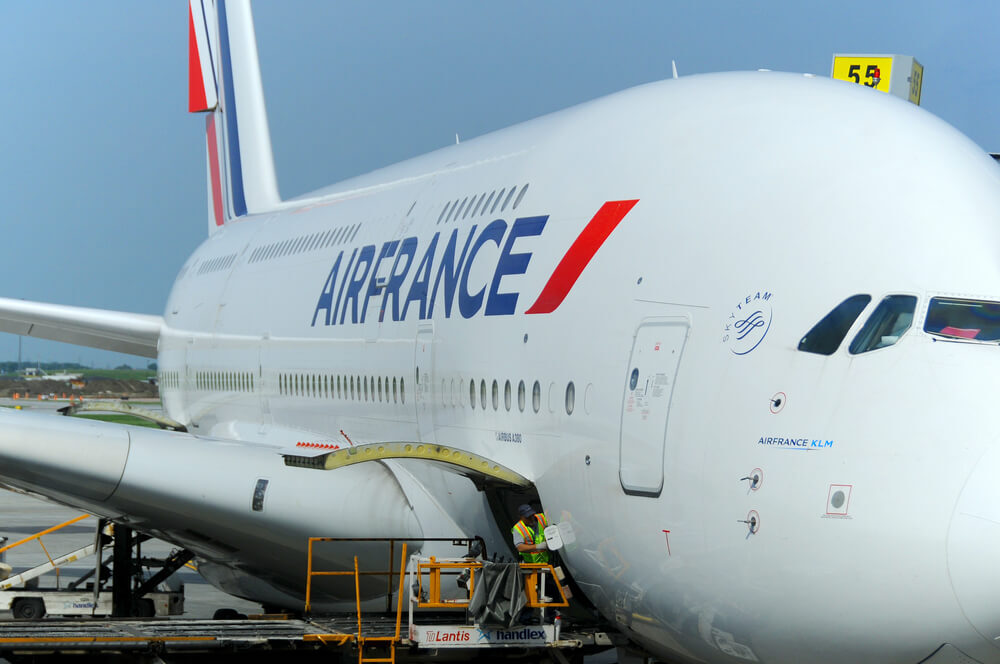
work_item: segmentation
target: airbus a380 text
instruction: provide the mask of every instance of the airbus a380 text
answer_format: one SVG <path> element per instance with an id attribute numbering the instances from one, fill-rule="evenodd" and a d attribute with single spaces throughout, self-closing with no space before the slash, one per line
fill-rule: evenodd
<path id="1" fill-rule="evenodd" d="M 157 357 L 164 410 L 189 433 L 164 432 L 10 412 L 0 413 L 0 477 L 6 483 L 129 525 L 195 551 L 204 578 L 229 592 L 274 606 L 301 607 L 307 536 L 484 537 L 491 549 L 506 552 L 517 494 L 498 490 L 491 501 L 468 478 L 425 460 L 384 457 L 326 472 L 300 461 L 341 447 L 399 443 L 428 444 L 473 455 L 530 482 L 546 514 L 576 537 L 560 554 L 587 601 L 632 640 L 659 657 L 678 661 L 845 662 L 1000 662 L 1000 571 L 992 559 L 1000 547 L 1000 442 L 989 417 L 1000 352 L 1000 170 L 973 143 L 926 111 L 868 89 L 819 78 L 764 72 L 694 76 L 644 85 L 425 155 L 286 202 L 277 193 L 248 4 L 191 2 L 192 110 L 206 111 L 210 236 L 181 268 L 162 317 L 0 300 L 0 329 Z M 347 567 L 358 546 L 326 550 L 325 567 Z M 317 603 L 334 606 L 354 592 L 330 583 Z M 384 555 L 361 547 L 362 559 L 381 567 Z M 365 597 L 379 598 L 383 582 L 371 582 Z"/>

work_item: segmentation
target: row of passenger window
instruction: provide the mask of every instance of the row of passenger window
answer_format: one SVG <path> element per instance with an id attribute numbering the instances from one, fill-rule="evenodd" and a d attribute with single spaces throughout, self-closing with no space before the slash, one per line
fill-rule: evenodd
<path id="1" fill-rule="evenodd" d="M 402 377 L 396 378 L 383 377 L 284 373 L 278 376 L 278 392 L 283 395 L 333 399 L 387 402 L 406 404 L 405 382 Z"/>
<path id="2" fill-rule="evenodd" d="M 315 249 L 321 249 L 330 246 L 352 241 L 361 227 L 361 222 L 354 225 L 301 236 L 260 246 L 252 252 L 248 261 L 250 263 L 255 263 Z"/>
<path id="3" fill-rule="evenodd" d="M 477 194 L 465 198 L 447 202 L 439 216 L 437 224 L 446 223 L 473 216 L 496 213 L 498 206 L 500 213 L 504 212 L 514 198 L 511 210 L 516 210 L 523 198 L 529 185 L 525 184 L 521 188 L 515 199 L 516 187 L 500 189 L 499 194 L 494 190 L 488 194 L 484 191 L 481 195 Z"/>
<path id="4" fill-rule="evenodd" d="M 478 381 L 470 379 L 468 385 L 468 405 L 473 410 L 477 409 L 499 411 L 501 407 L 501 392 L 500 383 L 494 378 L 489 386 L 484 378 Z M 442 380 L 440 386 L 441 405 L 459 406 L 465 403 L 459 394 L 464 381 L 460 379 Z M 502 390 L 502 404 L 505 411 L 510 412 L 514 406 L 513 384 L 509 379 L 504 382 Z M 517 385 L 516 404 L 519 412 L 524 412 L 527 407 L 527 388 L 524 380 L 520 380 Z M 531 410 L 535 413 L 540 412 L 542 400 L 541 385 L 537 379 L 532 385 L 531 398 Z M 575 384 L 570 380 L 565 389 L 565 408 L 568 415 L 572 414 L 575 408 Z"/>
<path id="5" fill-rule="evenodd" d="M 405 380 L 401 377 L 386 377 L 281 373 L 278 377 L 278 394 L 289 396 L 379 402 L 406 403 Z M 194 373 L 195 388 L 203 390 L 252 392 L 256 386 L 253 373 L 233 372 L 199 372 Z M 493 379 L 490 386 L 485 379 L 470 379 L 468 385 L 468 403 L 471 409 L 500 411 L 501 406 L 501 390 L 499 380 Z M 463 379 L 441 380 L 439 397 L 442 405 L 458 406 L 465 403 L 459 396 Z M 502 401 L 504 410 L 510 412 L 514 406 L 514 389 L 510 379 L 503 382 Z M 564 405 L 567 415 L 572 415 L 575 409 L 575 385 L 571 380 L 565 388 Z M 516 405 L 519 413 L 527 409 L 527 387 L 524 380 L 519 380 L 516 392 Z M 179 388 L 181 384 L 181 373 L 172 371 L 161 373 L 161 384 L 166 388 Z M 541 382 L 535 379 L 531 391 L 531 410 L 536 413 L 540 412 L 542 401 Z"/>
<path id="6" fill-rule="evenodd" d="M 160 373 L 159 383 L 162 388 L 171 388 L 175 389 L 179 388 L 181 384 L 180 373 L 176 371 L 166 371 Z"/>
<path id="7" fill-rule="evenodd" d="M 237 255 L 235 252 L 226 256 L 223 256 L 212 259 L 205 262 L 199 267 L 198 272 L 199 275 L 226 269 L 231 266 Z"/>
<path id="8" fill-rule="evenodd" d="M 223 391 L 252 392 L 255 388 L 255 378 L 253 374 L 248 372 L 229 372 L 225 371 L 209 372 L 197 371 L 194 375 L 195 389 L 207 391 Z"/>
<path id="9" fill-rule="evenodd" d="M 923 329 L 927 333 L 949 339 L 994 342 L 1000 340 L 1000 302 L 936 297 L 931 298 Z M 912 325 L 918 298 L 911 295 L 889 295 L 881 300 L 850 344 L 849 352 L 856 355 L 894 345 Z M 872 298 L 866 294 L 856 294 L 844 300 L 813 327 L 799 342 L 798 349 L 805 352 L 830 355 L 837 351 L 850 329 Z"/>

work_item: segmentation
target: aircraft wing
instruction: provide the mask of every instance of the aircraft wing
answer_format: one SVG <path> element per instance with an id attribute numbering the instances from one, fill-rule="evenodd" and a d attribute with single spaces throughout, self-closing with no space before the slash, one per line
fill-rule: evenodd
<path id="1" fill-rule="evenodd" d="M 0 331 L 114 351 L 152 358 L 156 357 L 158 340 L 163 323 L 162 316 L 148 315 L 28 301 L 0 297 Z"/>

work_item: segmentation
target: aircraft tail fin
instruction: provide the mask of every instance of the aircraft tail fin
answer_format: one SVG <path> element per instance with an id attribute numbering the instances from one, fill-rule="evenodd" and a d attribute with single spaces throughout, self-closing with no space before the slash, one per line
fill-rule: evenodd
<path id="1" fill-rule="evenodd" d="M 278 206 L 281 201 L 277 184 L 251 10 L 249 0 L 189 0 L 189 112 L 206 112 L 206 125 L 209 233 L 214 232 L 231 220 L 250 214 L 266 212 Z"/>

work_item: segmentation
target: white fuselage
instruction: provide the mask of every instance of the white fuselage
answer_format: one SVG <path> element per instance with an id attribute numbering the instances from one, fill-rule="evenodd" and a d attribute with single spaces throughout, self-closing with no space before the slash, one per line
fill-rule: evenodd
<path id="1" fill-rule="evenodd" d="M 1000 589 L 1000 573 L 991 561 L 1000 532 L 1000 490 L 976 478 L 1000 471 L 1000 443 L 988 419 L 1000 354 L 995 346 L 937 342 L 921 329 L 929 296 L 940 294 L 1000 300 L 1000 171 L 970 141 L 924 111 L 875 92 L 821 79 L 759 73 L 700 76 L 642 86 L 335 185 L 302 209 L 237 220 L 211 236 L 182 268 L 167 304 L 159 358 L 164 409 L 199 436 L 245 442 L 180 443 L 175 453 L 190 465 L 183 477 L 162 472 L 162 447 L 133 442 L 119 489 L 100 509 L 147 516 L 157 534 L 197 550 L 222 587 L 273 602 L 249 578 L 296 597 L 303 579 L 307 536 L 486 536 L 491 548 L 504 547 L 510 523 L 495 523 L 472 482 L 411 462 L 370 463 L 330 472 L 287 467 L 278 452 L 309 454 L 303 443 L 339 445 L 394 441 L 429 441 L 483 455 L 533 480 L 550 521 L 570 523 L 576 540 L 561 553 L 565 566 L 603 615 L 659 655 L 692 661 L 833 662 L 919 662 L 946 642 L 985 662 L 999 659 L 1000 609 L 987 600 Z M 565 257 L 579 258 L 581 234 L 606 201 L 636 201 L 571 284 L 556 279 L 564 297 L 550 312 L 528 313 Z M 892 347 L 852 356 L 846 346 L 880 300 L 890 293 L 919 297 L 913 325 Z M 873 297 L 838 351 L 828 356 L 797 351 L 799 339 L 839 302 L 859 292 Z M 258 478 L 270 481 L 264 513 L 250 510 Z"/>

